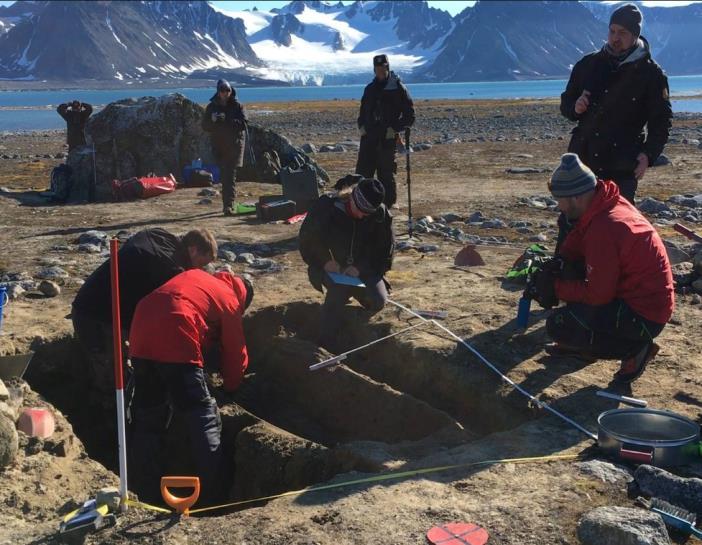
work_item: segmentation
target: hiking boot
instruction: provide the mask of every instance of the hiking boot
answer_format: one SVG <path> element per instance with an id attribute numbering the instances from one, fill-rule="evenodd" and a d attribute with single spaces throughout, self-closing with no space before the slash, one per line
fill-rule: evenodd
<path id="1" fill-rule="evenodd" d="M 235 211 L 233 206 L 229 206 L 231 207 L 225 207 L 223 210 L 223 215 L 226 217 L 230 217 L 235 215 Z"/>
<path id="2" fill-rule="evenodd" d="M 544 349 L 546 353 L 553 357 L 570 357 L 584 361 L 594 363 L 598 359 L 586 353 L 585 353 L 580 349 L 563 344 L 563 343 L 554 342 L 545 345 Z"/>
<path id="3" fill-rule="evenodd" d="M 615 381 L 621 383 L 631 383 L 640 377 L 644 371 L 647 364 L 655 358 L 660 348 L 656 343 L 650 342 L 643 347 L 638 353 L 631 357 L 622 360 L 621 367 L 614 376 Z"/>

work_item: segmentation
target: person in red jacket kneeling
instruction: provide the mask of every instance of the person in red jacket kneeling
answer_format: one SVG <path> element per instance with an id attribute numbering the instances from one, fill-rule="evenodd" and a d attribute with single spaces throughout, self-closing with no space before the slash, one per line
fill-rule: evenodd
<path id="1" fill-rule="evenodd" d="M 664 244 L 655 229 L 633 205 L 620 195 L 619 187 L 613 182 L 597 180 L 593 172 L 581 162 L 576 154 L 569 153 L 562 156 L 560 165 L 553 174 L 549 188 L 560 209 L 574 225 L 561 246 L 559 256 L 536 275 L 535 282 L 538 301 L 546 308 L 557 305 L 559 299 L 566 302 L 565 306 L 554 311 L 547 320 L 546 329 L 555 343 L 546 349 L 552 354 L 577 354 L 598 359 L 622 359 L 621 366 L 614 378 L 619 382 L 629 383 L 637 379 L 660 349 L 653 339 L 659 335 L 674 311 L 674 288 L 671 267 Z"/>
<path id="2" fill-rule="evenodd" d="M 135 391 L 132 406 L 131 473 L 141 497 L 151 499 L 158 496 L 160 479 L 165 468 L 162 458 L 165 433 L 175 410 L 181 415 L 187 428 L 192 457 L 200 478 L 203 498 L 213 500 L 219 496 L 221 463 L 221 421 L 216 403 L 209 392 L 204 371 L 204 354 L 218 342 L 220 353 L 220 367 L 225 391 L 235 391 L 240 384 L 248 364 L 248 356 L 243 331 L 242 316 L 253 297 L 253 288 L 247 280 L 223 271 L 212 275 L 200 269 L 192 269 L 177 275 L 142 299 L 137 306 L 131 326 L 129 351 L 134 370 Z"/>

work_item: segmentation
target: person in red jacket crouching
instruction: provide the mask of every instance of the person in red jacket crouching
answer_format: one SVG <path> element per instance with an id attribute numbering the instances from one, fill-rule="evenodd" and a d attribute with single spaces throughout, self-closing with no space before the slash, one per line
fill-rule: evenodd
<path id="1" fill-rule="evenodd" d="M 194 464 L 200 477 L 203 500 L 215 500 L 221 493 L 221 421 L 216 403 L 209 392 L 204 371 L 204 354 L 217 343 L 220 351 L 220 367 L 225 391 L 235 391 L 240 384 L 248 364 L 248 356 L 243 331 L 242 316 L 253 297 L 253 288 L 247 280 L 226 272 L 211 274 L 199 269 L 192 269 L 177 275 L 142 299 L 137 306 L 131 326 L 129 351 L 134 370 L 135 391 L 132 406 L 132 429 L 130 474 L 134 476 L 135 489 L 145 501 L 157 499 L 161 477 L 166 467 L 163 457 L 166 431 L 175 411 L 180 415 L 186 427 Z"/>
<path id="2" fill-rule="evenodd" d="M 561 246 L 559 256 L 536 275 L 534 281 L 537 301 L 547 309 L 563 300 L 567 305 L 554 311 L 546 321 L 547 332 L 556 343 L 546 348 L 552 354 L 576 354 L 597 359 L 621 359 L 622 363 L 614 378 L 617 382 L 629 383 L 637 379 L 660 349 L 653 339 L 659 335 L 674 311 L 674 288 L 671 267 L 663 242 L 654 228 L 636 208 L 620 195 L 619 187 L 613 182 L 597 180 L 593 172 L 581 162 L 576 154 L 569 153 L 562 156 L 560 165 L 552 175 L 549 188 L 560 209 L 574 225 Z"/>

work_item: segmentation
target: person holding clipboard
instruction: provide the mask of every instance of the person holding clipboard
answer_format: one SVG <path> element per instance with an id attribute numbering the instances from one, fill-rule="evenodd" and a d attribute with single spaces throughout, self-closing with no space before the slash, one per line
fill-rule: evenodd
<path id="1" fill-rule="evenodd" d="M 383 203 L 385 194 L 383 185 L 376 179 L 351 174 L 335 185 L 340 190 L 335 194 L 323 195 L 310 210 L 300 230 L 300 250 L 303 260 L 307 263 L 309 279 L 313 287 L 321 292 L 327 290 L 320 321 L 319 345 L 333 352 L 344 307 L 350 298 L 355 298 L 371 315 L 381 310 L 387 301 L 389 286 L 383 275 L 391 268 L 394 249 L 394 238 L 391 215 Z"/>

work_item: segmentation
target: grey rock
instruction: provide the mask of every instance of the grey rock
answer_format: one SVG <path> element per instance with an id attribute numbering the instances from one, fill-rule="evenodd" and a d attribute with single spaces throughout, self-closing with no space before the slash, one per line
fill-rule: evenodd
<path id="1" fill-rule="evenodd" d="M 516 229 L 517 232 L 521 234 L 532 234 L 534 231 L 531 229 L 527 227 L 520 227 Z"/>
<path id="2" fill-rule="evenodd" d="M 416 152 L 425 151 L 430 149 L 433 147 L 432 144 L 428 143 L 420 143 L 412 146 L 412 151 Z"/>
<path id="3" fill-rule="evenodd" d="M 533 236 L 529 238 L 530 243 L 531 242 L 548 242 L 549 239 L 550 238 L 542 233 L 538 234 Z"/>
<path id="4" fill-rule="evenodd" d="M 271 259 L 267 258 L 257 258 L 248 266 L 253 270 L 258 272 L 273 273 L 279 272 L 283 270 L 283 266 Z"/>
<path id="5" fill-rule="evenodd" d="M 204 197 L 215 197 L 219 195 L 219 191 L 213 188 L 208 187 L 203 189 L 197 193 L 197 196 Z"/>
<path id="6" fill-rule="evenodd" d="M 10 300 L 16 299 L 23 294 L 26 290 L 20 282 L 13 282 L 9 283 L 2 284 L 7 288 L 7 294 Z"/>
<path id="7" fill-rule="evenodd" d="M 0 468 L 4 468 L 14 461 L 18 451 L 18 436 L 14 422 L 3 414 L 0 414 Z"/>
<path id="8" fill-rule="evenodd" d="M 690 303 L 693 305 L 699 305 L 701 302 L 702 304 L 702 297 L 698 294 L 693 294 L 691 298 L 690 299 Z"/>
<path id="9" fill-rule="evenodd" d="M 303 152 L 308 153 L 316 153 L 317 149 L 315 145 L 311 143 L 304 143 L 300 148 Z"/>
<path id="10" fill-rule="evenodd" d="M 343 146 L 339 144 L 329 145 L 325 144 L 320 147 L 319 150 L 320 153 L 337 152 L 345 152 L 346 150 Z"/>
<path id="11" fill-rule="evenodd" d="M 3 381 L 0 378 L 0 401 L 4 401 L 3 402 L 8 400 L 10 396 L 9 392 Z"/>
<path id="12" fill-rule="evenodd" d="M 702 513 L 702 479 L 696 478 L 683 478 L 656 467 L 643 464 L 638 467 L 634 473 L 634 480 L 639 492 L 651 497 L 656 497 L 694 513 Z"/>
<path id="13" fill-rule="evenodd" d="M 56 266 L 48 266 L 41 269 L 37 272 L 35 276 L 40 279 L 49 280 L 64 279 L 69 277 L 69 274 L 65 270 L 60 267 Z"/>
<path id="14" fill-rule="evenodd" d="M 455 213 L 445 213 L 441 215 L 441 219 L 442 219 L 447 223 L 451 223 L 459 221 L 461 221 L 461 216 Z"/>
<path id="15" fill-rule="evenodd" d="M 210 205 L 213 203 L 212 199 L 208 198 L 202 198 L 204 199 L 200 199 L 197 203 L 199 205 Z"/>
<path id="16" fill-rule="evenodd" d="M 702 276 L 702 251 L 698 251 L 694 256 L 692 261 L 694 270 L 697 274 Z"/>
<path id="17" fill-rule="evenodd" d="M 698 279 L 694 281 L 693 281 L 691 285 L 693 290 L 698 294 L 702 294 L 702 279 Z"/>
<path id="18" fill-rule="evenodd" d="M 91 253 L 98 254 L 102 252 L 103 248 L 102 246 L 88 243 L 78 244 L 78 251 L 84 253 Z"/>
<path id="19" fill-rule="evenodd" d="M 698 146 L 700 145 L 700 141 L 697 139 L 689 139 L 685 138 L 682 142 L 684 144 L 686 144 Z"/>
<path id="20" fill-rule="evenodd" d="M 671 196 L 667 201 L 683 207 L 690 208 L 695 208 L 702 207 L 702 194 L 700 195 L 677 195 Z"/>
<path id="21" fill-rule="evenodd" d="M 405 251 L 415 248 L 414 244 L 410 241 L 400 241 L 396 243 L 395 249 L 398 251 Z"/>
<path id="22" fill-rule="evenodd" d="M 664 244 L 670 261 L 672 265 L 692 260 L 691 259 L 690 255 L 681 248 L 679 244 L 668 240 L 664 240 Z"/>
<path id="23" fill-rule="evenodd" d="M 49 297 L 54 297 L 58 296 L 61 292 L 60 287 L 55 282 L 48 280 L 44 280 L 39 283 L 38 290 L 46 296 Z"/>
<path id="24" fill-rule="evenodd" d="M 484 217 L 482 213 L 478 211 L 470 215 L 465 221 L 465 223 L 481 223 L 484 221 Z"/>
<path id="25" fill-rule="evenodd" d="M 438 245 L 428 244 L 423 244 L 416 247 L 417 250 L 422 253 L 430 253 L 435 252 L 439 250 L 439 246 Z"/>
<path id="26" fill-rule="evenodd" d="M 200 158 L 207 164 L 213 163 L 210 137 L 200 126 L 205 109 L 177 92 L 157 97 L 128 98 L 111 103 L 90 118 L 85 132 L 95 146 L 96 199 L 111 200 L 111 180 L 143 175 L 148 172 L 166 175 L 170 172 L 178 175 L 183 165 Z M 249 122 L 248 127 L 249 146 L 256 161 L 252 161 L 249 153 L 245 153 L 243 166 L 237 170 L 237 180 L 249 182 L 279 183 L 278 175 L 282 166 L 280 160 L 300 153 L 316 172 L 318 179 L 329 183 L 329 176 L 314 160 L 293 146 L 289 140 L 270 130 Z M 73 186 L 69 200 L 73 202 L 85 199 L 94 175 L 92 153 L 85 153 L 82 146 L 69 152 L 67 163 L 73 170 Z"/>
<path id="27" fill-rule="evenodd" d="M 222 260 L 231 262 L 235 262 L 237 258 L 237 255 L 233 252 L 225 249 L 219 248 L 218 251 L 218 258 Z"/>
<path id="28" fill-rule="evenodd" d="M 523 221 L 512 221 L 507 225 L 511 228 L 516 228 L 514 229 L 529 227 L 531 224 L 531 222 Z"/>
<path id="29" fill-rule="evenodd" d="M 486 229 L 498 229 L 507 227 L 506 223 L 498 218 L 492 218 L 494 219 L 484 221 L 481 225 L 481 228 Z"/>
<path id="30" fill-rule="evenodd" d="M 670 545 L 670 540 L 664 523 L 659 514 L 642 509 L 630 508 L 611 506 L 613 507 L 599 507 L 587 513 L 580 519 L 577 530 L 578 537 L 583 545 Z"/>
<path id="31" fill-rule="evenodd" d="M 693 265 L 691 262 L 683 262 L 672 265 L 673 278 L 677 288 L 691 285 L 696 276 L 694 272 Z"/>
<path id="32" fill-rule="evenodd" d="M 236 262 L 240 263 L 253 264 L 256 259 L 256 257 L 251 253 L 245 252 L 247 253 L 242 253 L 238 255 L 237 256 L 235 260 Z"/>
<path id="33" fill-rule="evenodd" d="M 664 203 L 654 198 L 646 197 L 638 204 L 638 209 L 642 212 L 647 213 L 654 214 L 666 211 L 670 211 L 670 208 Z"/>
<path id="34" fill-rule="evenodd" d="M 227 263 L 226 263 L 218 265 L 215 269 L 215 272 L 227 272 L 232 273 L 233 271 L 232 266 Z"/>
<path id="35" fill-rule="evenodd" d="M 516 154 L 515 157 L 519 158 L 530 159 L 534 157 L 532 154 L 522 153 L 518 154 Z"/>
<path id="36" fill-rule="evenodd" d="M 633 472 L 629 469 L 623 466 L 600 460 L 588 460 L 588 461 L 576 463 L 575 466 L 583 473 L 607 483 L 617 484 L 618 483 L 626 483 L 632 480 L 633 476 Z"/>
<path id="37" fill-rule="evenodd" d="M 108 234 L 104 232 L 97 230 L 92 230 L 84 232 L 80 235 L 77 240 L 77 244 L 90 244 L 98 246 L 108 246 Z"/>
<path id="38" fill-rule="evenodd" d="M 344 148 L 344 151 L 350 151 L 348 150 L 357 151 L 361 148 L 359 142 L 351 141 L 346 140 L 348 141 L 343 141 L 336 144 Z"/>

